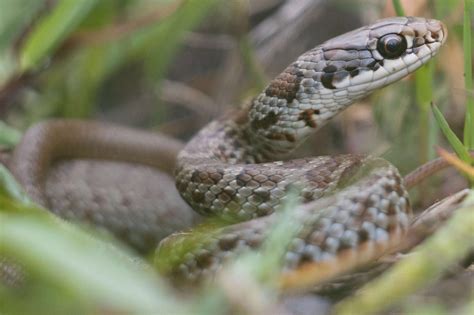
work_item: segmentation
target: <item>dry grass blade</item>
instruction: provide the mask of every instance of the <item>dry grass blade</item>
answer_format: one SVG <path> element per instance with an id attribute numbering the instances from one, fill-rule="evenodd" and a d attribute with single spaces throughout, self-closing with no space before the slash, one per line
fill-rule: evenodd
<path id="1" fill-rule="evenodd" d="M 444 159 L 451 165 L 461 172 L 465 174 L 471 178 L 472 179 L 474 179 L 474 168 L 458 158 L 458 157 L 439 147 L 437 149 L 438 154 Z"/>

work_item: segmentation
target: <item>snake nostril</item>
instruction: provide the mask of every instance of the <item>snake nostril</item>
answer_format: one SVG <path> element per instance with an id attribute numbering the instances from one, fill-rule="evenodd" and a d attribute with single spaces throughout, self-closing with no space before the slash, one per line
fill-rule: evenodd
<path id="1" fill-rule="evenodd" d="M 427 25 L 428 27 L 429 33 L 428 33 L 432 40 L 443 43 L 445 42 L 448 34 L 448 31 L 446 26 L 443 22 L 436 20 L 429 20 Z"/>

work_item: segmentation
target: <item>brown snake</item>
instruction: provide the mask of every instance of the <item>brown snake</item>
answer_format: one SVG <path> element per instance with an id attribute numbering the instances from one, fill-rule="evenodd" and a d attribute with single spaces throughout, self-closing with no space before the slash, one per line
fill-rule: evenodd
<path id="1" fill-rule="evenodd" d="M 212 122 L 199 132 L 178 155 L 176 170 L 176 186 L 181 195 L 193 209 L 202 214 L 218 216 L 230 224 L 207 232 L 205 236 L 196 236 L 192 233 L 178 233 L 167 238 L 160 244 L 158 255 L 165 253 L 173 268 L 167 271 L 180 278 L 196 279 L 215 271 L 227 260 L 243 250 L 260 246 L 275 219 L 273 213 L 282 203 L 292 187 L 300 188 L 300 205 L 293 211 L 300 228 L 283 258 L 284 271 L 295 270 L 311 263 L 329 263 L 335 266 L 344 260 L 363 261 L 375 256 L 380 248 L 399 239 L 409 224 L 411 212 L 407 193 L 397 169 L 388 162 L 379 158 L 355 155 L 325 156 L 286 161 L 279 161 L 333 117 L 358 99 L 408 75 L 432 58 L 446 40 L 447 30 L 441 22 L 422 18 L 401 17 L 382 20 L 332 39 L 303 54 L 271 82 L 266 89 L 238 112 Z M 64 217 L 78 217 L 105 226 L 144 252 L 165 235 L 155 227 L 164 219 L 153 212 L 144 213 L 131 211 L 130 203 L 143 201 L 143 192 L 113 199 L 119 209 L 98 213 L 106 203 L 91 183 L 82 202 L 79 192 L 55 186 L 55 180 L 47 180 L 46 172 L 55 160 L 69 158 L 115 159 L 170 170 L 175 152 L 180 145 L 151 134 L 112 127 L 102 127 L 94 123 L 68 121 L 42 123 L 28 131 L 12 156 L 9 167 L 31 197 Z M 191 225 L 193 217 L 181 210 L 187 223 L 173 225 L 175 231 Z M 77 194 L 75 201 L 67 203 L 61 197 Z M 67 179 L 58 171 L 56 182 L 66 183 Z M 199 244 L 193 248 L 186 248 L 195 237 Z M 82 173 L 93 173 L 76 165 Z M 75 207 L 82 209 L 80 214 L 73 213 Z"/>

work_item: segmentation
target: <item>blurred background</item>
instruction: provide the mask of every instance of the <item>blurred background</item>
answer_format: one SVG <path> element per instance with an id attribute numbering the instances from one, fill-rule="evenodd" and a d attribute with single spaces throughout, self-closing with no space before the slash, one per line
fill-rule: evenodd
<path id="1" fill-rule="evenodd" d="M 5 151 L 12 147 L 24 130 L 36 122 L 53 117 L 82 118 L 109 121 L 129 126 L 159 131 L 185 141 L 210 120 L 250 99 L 301 53 L 332 37 L 383 17 L 396 15 L 391 1 L 351 0 L 233 0 L 229 1 L 207 0 L 198 1 L 154 0 L 50 1 L 2 0 L 0 14 L 0 111 L 2 128 L 0 144 Z M 429 105 L 432 100 L 441 108 L 454 131 L 461 136 L 465 112 L 464 106 L 467 92 L 464 88 L 462 36 L 463 0 L 418 0 L 401 2 L 406 14 L 440 19 L 449 27 L 449 38 L 440 55 L 423 70 L 419 78 L 412 77 L 378 92 L 347 110 L 297 152 L 295 156 L 346 153 L 369 153 L 386 157 L 405 173 L 435 156 L 434 146 L 440 139 Z M 462 178 L 450 175 L 450 183 L 438 178 L 435 197 L 423 199 L 424 206 L 436 199 L 465 185 Z"/>
<path id="2" fill-rule="evenodd" d="M 0 163 L 5 160 L 25 130 L 36 122 L 51 118 L 78 118 L 112 122 L 132 127 L 161 132 L 185 142 L 209 121 L 249 100 L 300 54 L 330 38 L 381 18 L 397 15 L 390 0 L 65 0 L 0 0 Z M 440 54 L 414 75 L 377 92 L 346 110 L 295 152 L 293 156 L 329 155 L 345 153 L 371 154 L 388 158 L 404 174 L 436 156 L 435 146 L 449 147 L 433 117 L 430 104 L 434 103 L 440 108 L 454 133 L 461 139 L 466 135 L 465 122 L 467 98 L 473 96 L 473 89 L 465 84 L 466 59 L 472 60 L 472 53 L 463 55 L 463 19 L 474 19 L 463 5 L 471 0 L 399 0 L 406 14 L 441 19 L 448 27 L 449 37 Z M 14 241 L 0 242 L 0 253 L 11 251 L 13 257 L 32 265 L 33 275 L 40 281 L 28 290 L 8 291 L 0 282 L 0 307 L 3 302 L 18 313 L 51 314 L 51 307 L 58 309 L 58 314 L 118 314 L 120 309 L 142 310 L 148 306 L 166 313 L 166 305 L 174 312 L 182 306 L 194 314 L 199 304 L 202 315 L 211 313 L 206 307 L 214 307 L 214 313 L 222 313 L 222 306 L 206 292 L 191 305 L 186 305 L 182 296 L 167 295 L 158 278 L 145 263 L 144 271 L 136 269 L 139 258 L 105 250 L 86 237 L 79 242 L 74 231 L 56 227 L 48 221 L 22 221 L 21 214 L 31 207 L 18 190 L 6 197 L 14 180 L 0 172 L 0 220 L 6 220 L 4 236 Z M 447 277 L 421 294 L 407 298 L 404 305 L 428 304 L 424 314 L 451 314 L 452 307 L 462 305 L 472 290 L 473 266 Z M 447 195 L 466 187 L 466 180 L 452 169 L 435 177 L 409 192 L 416 209 L 421 210 Z M 298 299 L 293 308 L 304 314 L 317 308 Z M 432 313 L 435 296 L 444 302 L 446 313 Z M 0 255 L 0 276 L 8 273 L 5 262 Z M 249 301 L 229 299 L 240 307 Z M 248 288 L 236 286 L 235 292 L 246 292 Z M 212 293 L 222 298 L 221 288 Z M 391 314 L 404 313 L 397 308 Z"/>

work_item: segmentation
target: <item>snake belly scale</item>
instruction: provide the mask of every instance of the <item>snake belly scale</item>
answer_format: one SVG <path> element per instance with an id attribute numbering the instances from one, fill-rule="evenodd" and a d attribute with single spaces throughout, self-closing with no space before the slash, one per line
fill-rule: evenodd
<path id="1" fill-rule="evenodd" d="M 300 227 L 284 257 L 284 270 L 294 270 L 308 263 L 327 262 L 339 264 L 343 253 L 351 253 L 352 260 L 356 259 L 360 248 L 373 248 L 403 234 L 409 225 L 411 211 L 407 193 L 397 169 L 385 160 L 375 157 L 356 155 L 324 156 L 284 161 L 284 157 L 318 129 L 356 100 L 406 76 L 435 56 L 447 37 L 446 27 L 440 21 L 413 17 L 396 17 L 382 20 L 332 39 L 306 52 L 269 83 L 266 89 L 240 110 L 212 122 L 202 129 L 179 153 L 175 173 L 177 189 L 186 202 L 200 214 L 218 216 L 230 224 L 210 231 L 193 249 L 186 248 L 186 240 L 193 237 L 192 232 L 176 233 L 163 240 L 157 251 L 158 256 L 166 254 L 173 268 L 167 271 L 179 278 L 198 279 L 219 269 L 223 263 L 243 250 L 260 247 L 275 219 L 274 211 L 286 200 L 289 189 L 298 186 L 301 205 L 293 210 Z M 31 173 L 32 167 L 21 169 L 23 154 L 13 154 L 12 171 L 22 182 L 27 181 L 29 186 L 41 186 L 40 172 Z M 140 158 L 128 157 L 123 159 L 140 163 Z M 42 195 L 41 189 L 33 188 L 34 193 Z M 141 154 L 138 147 L 134 154 Z"/>

